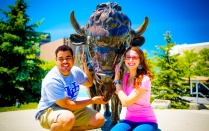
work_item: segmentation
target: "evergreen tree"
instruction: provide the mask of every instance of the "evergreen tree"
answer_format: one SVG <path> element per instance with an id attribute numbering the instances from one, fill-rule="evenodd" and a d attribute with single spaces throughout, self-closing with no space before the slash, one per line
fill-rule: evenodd
<path id="1" fill-rule="evenodd" d="M 38 27 L 41 23 L 41 21 L 34 24 L 29 25 L 30 17 L 26 14 L 26 10 L 28 7 L 28 3 L 24 2 L 24 0 L 17 0 L 13 7 L 12 5 L 8 5 L 9 11 L 1 10 L 0 11 L 5 17 L 0 19 L 0 79 L 0 106 L 9 106 L 14 105 L 17 98 L 22 103 L 27 103 L 33 101 L 38 101 L 40 94 L 41 80 L 44 74 L 44 70 L 39 66 L 44 62 L 36 56 L 40 51 L 38 42 L 39 42 L 46 37 L 37 32 L 36 33 L 34 29 Z"/>
<path id="2" fill-rule="evenodd" d="M 185 95 L 185 90 L 183 85 L 182 84 L 183 80 L 182 79 L 183 73 L 183 69 L 182 71 L 179 65 L 182 63 L 178 60 L 179 54 L 172 54 L 171 50 L 176 44 L 172 42 L 171 41 L 171 36 L 170 32 L 166 32 L 165 37 L 165 41 L 168 43 L 164 46 L 157 46 L 158 50 L 159 51 L 153 53 L 157 56 L 154 57 L 155 63 L 155 78 L 153 81 L 152 85 L 152 90 L 155 95 L 155 98 L 158 99 L 170 100 L 171 102 L 171 107 L 174 108 L 188 108 L 187 100 L 181 98 Z"/>

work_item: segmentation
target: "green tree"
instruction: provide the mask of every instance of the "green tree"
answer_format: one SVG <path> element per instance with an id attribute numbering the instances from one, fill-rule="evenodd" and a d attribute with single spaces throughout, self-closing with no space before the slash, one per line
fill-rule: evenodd
<path id="1" fill-rule="evenodd" d="M 197 69 L 196 70 L 196 65 L 198 62 L 198 53 L 195 52 L 195 49 L 191 49 L 193 50 L 187 50 L 183 51 L 183 56 L 180 57 L 181 65 L 181 66 L 184 71 L 184 77 L 187 78 L 188 78 L 188 83 L 189 81 L 188 85 L 190 85 L 190 81 L 191 77 L 195 76 L 195 73 Z"/>
<path id="2" fill-rule="evenodd" d="M 12 5 L 8 5 L 9 11 L 1 10 L 0 11 L 5 17 L 0 19 L 0 79 L 0 106 L 10 106 L 15 104 L 16 98 L 22 103 L 27 103 L 33 101 L 38 101 L 40 94 L 41 80 L 44 74 L 44 70 L 39 66 L 44 62 L 36 56 L 40 51 L 38 42 L 39 42 L 46 37 L 39 33 L 35 32 L 35 28 L 37 28 L 41 23 L 41 21 L 34 24 L 29 25 L 30 17 L 26 14 L 26 10 L 28 7 L 28 3 L 24 2 L 24 0 L 17 0 L 13 7 Z"/>
<path id="3" fill-rule="evenodd" d="M 208 54 L 209 50 L 208 48 L 205 48 L 201 50 L 198 52 L 198 57 L 197 61 L 198 60 L 197 64 L 196 68 L 197 66 L 196 75 L 199 76 L 209 76 L 209 52 Z"/>
<path id="4" fill-rule="evenodd" d="M 183 74 L 183 70 L 181 70 L 179 65 L 182 63 L 178 60 L 179 54 L 172 54 L 171 50 L 176 44 L 172 42 L 171 41 L 171 36 L 170 32 L 167 31 L 165 35 L 165 41 L 167 42 L 165 46 L 157 46 L 158 50 L 159 51 L 154 52 L 155 56 L 154 57 L 155 73 L 155 78 L 152 85 L 153 85 L 152 89 L 156 99 L 161 99 L 170 100 L 171 102 L 171 107 L 174 108 L 188 108 L 187 100 L 182 99 L 182 96 L 184 96 L 185 92 L 184 86 L 182 84 L 183 80 L 182 78 Z"/>
<path id="5" fill-rule="evenodd" d="M 55 60 L 49 60 L 51 61 L 46 61 L 40 66 L 45 70 L 45 74 L 46 74 L 56 65 Z"/>

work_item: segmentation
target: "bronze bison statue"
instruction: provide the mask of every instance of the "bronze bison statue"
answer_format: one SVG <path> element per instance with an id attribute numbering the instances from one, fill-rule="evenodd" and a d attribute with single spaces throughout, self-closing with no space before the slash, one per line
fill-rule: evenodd
<path id="1" fill-rule="evenodd" d="M 92 73 L 94 80 L 94 85 L 90 88 L 89 93 L 91 97 L 98 95 L 104 96 L 104 100 L 107 101 L 111 99 L 111 118 L 113 124 L 117 123 L 119 119 L 119 114 L 122 107 L 120 102 L 118 98 L 114 93 L 115 87 L 113 83 L 114 73 L 114 68 L 116 64 L 119 64 L 123 73 L 124 69 L 123 62 L 124 62 L 123 57 L 125 50 L 130 46 L 141 46 L 144 44 L 145 40 L 142 35 L 146 29 L 148 25 L 148 17 L 145 17 L 145 19 L 141 26 L 135 30 L 132 30 L 131 26 L 131 22 L 127 15 L 121 11 L 123 9 L 116 3 L 112 2 L 108 2 L 97 5 L 96 9 L 90 17 L 87 22 L 86 26 L 80 25 L 75 18 L 74 11 L 71 12 L 70 17 L 70 22 L 77 34 L 70 34 L 70 41 L 73 45 L 77 46 L 75 53 L 76 55 L 77 65 L 82 65 L 78 63 L 83 52 L 89 69 Z M 109 114 L 109 106 L 108 103 L 105 107 L 105 115 Z M 99 111 L 101 107 L 100 105 L 93 105 L 94 109 Z"/>

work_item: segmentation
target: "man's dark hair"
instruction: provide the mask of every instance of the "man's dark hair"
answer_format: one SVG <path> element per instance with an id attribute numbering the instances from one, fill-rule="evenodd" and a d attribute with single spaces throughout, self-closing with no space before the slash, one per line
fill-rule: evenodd
<path id="1" fill-rule="evenodd" d="M 60 51 L 68 51 L 68 49 L 73 56 L 73 52 L 72 48 L 67 45 L 62 45 L 58 47 L 55 52 L 56 57 L 57 57 L 57 53 Z"/>

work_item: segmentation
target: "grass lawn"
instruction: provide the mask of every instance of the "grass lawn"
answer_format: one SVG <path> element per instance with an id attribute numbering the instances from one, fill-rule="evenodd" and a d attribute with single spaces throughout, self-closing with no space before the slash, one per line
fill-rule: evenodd
<path id="1" fill-rule="evenodd" d="M 6 107 L 0 107 L 0 112 L 5 112 L 12 111 L 23 110 L 36 109 L 38 105 L 38 103 L 31 103 L 22 105 L 18 108 L 16 106 Z"/>

